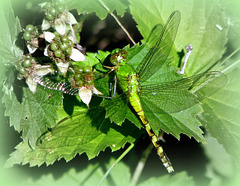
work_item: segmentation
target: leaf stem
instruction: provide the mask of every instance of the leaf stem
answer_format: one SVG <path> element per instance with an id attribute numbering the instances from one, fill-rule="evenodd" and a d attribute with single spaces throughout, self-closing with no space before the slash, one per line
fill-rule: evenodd
<path id="1" fill-rule="evenodd" d="M 133 186 L 135 186 L 137 183 L 142 172 L 145 165 L 146 161 L 152 150 L 154 146 L 151 144 L 149 144 L 149 145 L 143 153 L 141 158 L 136 168 L 132 178 L 131 183 L 130 185 Z"/>
<path id="2" fill-rule="evenodd" d="M 123 159 L 134 146 L 134 143 L 132 143 L 121 155 L 112 165 L 104 175 L 103 177 L 98 184 L 98 186 L 100 186 L 102 183 L 107 177 L 110 173 L 113 168 L 114 168 L 117 163 Z"/>
<path id="3" fill-rule="evenodd" d="M 238 60 L 223 70 L 221 71 L 224 73 L 231 69 L 237 65 L 239 64 L 240 60 Z M 240 47 L 239 47 L 229 55 L 222 63 L 226 62 L 228 60 L 240 50 Z"/>
<path id="4" fill-rule="evenodd" d="M 128 32 L 121 23 L 115 15 L 111 12 L 110 13 L 110 9 L 106 6 L 102 0 L 98 0 L 102 5 L 110 14 L 115 20 L 125 33 L 127 36 L 135 46 L 136 44 L 136 43 Z"/>

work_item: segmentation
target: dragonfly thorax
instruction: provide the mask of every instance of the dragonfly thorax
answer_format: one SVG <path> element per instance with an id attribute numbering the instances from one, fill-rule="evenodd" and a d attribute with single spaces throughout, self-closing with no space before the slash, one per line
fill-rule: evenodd
<path id="1" fill-rule="evenodd" d="M 137 95 L 140 91 L 140 86 L 137 75 L 136 74 L 130 75 L 128 78 L 127 83 L 128 81 L 128 87 L 127 85 L 129 93 L 131 94 L 135 93 L 134 94 L 136 93 Z"/>

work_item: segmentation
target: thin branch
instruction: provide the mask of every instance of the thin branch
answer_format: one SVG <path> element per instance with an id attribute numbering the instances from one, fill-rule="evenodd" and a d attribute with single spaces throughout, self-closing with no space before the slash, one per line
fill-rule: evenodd
<path id="1" fill-rule="evenodd" d="M 113 168 L 114 168 L 117 163 L 123 159 L 134 146 L 133 142 L 121 155 L 112 165 L 104 175 L 103 177 L 98 184 L 98 186 L 100 186 L 102 183 L 107 177 L 110 173 Z"/>
<path id="2" fill-rule="evenodd" d="M 136 44 L 136 43 L 128 32 L 121 23 L 118 19 L 114 14 L 110 12 L 109 8 L 104 4 L 102 0 L 98 0 L 102 5 L 110 14 L 116 21 L 118 24 L 120 26 L 127 36 L 131 41 L 135 46 Z"/>
<path id="3" fill-rule="evenodd" d="M 135 186 L 137 183 L 142 172 L 145 165 L 146 161 L 152 150 L 154 146 L 151 144 L 149 144 L 149 145 L 143 153 L 143 154 L 136 168 L 132 178 L 131 183 L 130 185 L 133 186 Z"/>
<path id="4" fill-rule="evenodd" d="M 238 60 L 236 61 L 222 71 L 224 73 L 231 69 L 237 65 L 239 65 L 240 61 L 240 60 Z M 228 60 L 238 52 L 240 51 L 240 47 L 239 47 L 234 51 L 225 59 L 224 60 L 222 63 L 222 64 L 226 62 Z"/>

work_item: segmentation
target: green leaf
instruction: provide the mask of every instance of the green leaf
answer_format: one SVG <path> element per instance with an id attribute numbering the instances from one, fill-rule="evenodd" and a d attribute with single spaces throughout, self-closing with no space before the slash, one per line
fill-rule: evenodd
<path id="1" fill-rule="evenodd" d="M 97 185 L 103 174 L 103 172 L 98 164 L 93 164 L 95 165 L 90 164 L 87 168 L 80 172 L 77 172 L 77 170 L 73 168 L 70 169 L 62 175 L 58 179 L 54 178 L 53 174 L 48 174 L 41 176 L 41 178 L 35 181 L 36 180 L 27 180 L 24 185 L 28 185 L 47 186 L 67 186 L 65 185 L 77 186 L 81 185 L 88 186 Z"/>
<path id="2" fill-rule="evenodd" d="M 147 186 L 164 185 L 170 186 L 181 185 L 190 186 L 194 186 L 195 184 L 192 178 L 188 176 L 186 172 L 180 172 L 171 176 L 172 175 L 167 175 L 159 177 L 155 177 L 151 178 L 143 183 L 141 184 L 138 185 L 140 186 Z"/>
<path id="3" fill-rule="evenodd" d="M 68 0 L 67 2 L 68 4 L 68 8 L 71 9 L 77 9 L 78 13 L 80 14 L 85 12 L 89 14 L 92 13 L 96 13 L 96 14 L 100 19 L 104 19 L 107 17 L 108 13 L 112 13 L 115 9 L 116 10 L 118 15 L 123 16 L 125 12 L 128 7 L 127 5 L 127 1 L 111 0 L 90 0 L 86 1 L 82 0 Z M 101 2 L 102 1 L 109 10 L 109 11 L 105 8 Z"/>
<path id="4" fill-rule="evenodd" d="M 202 122 L 212 137 L 216 138 L 220 144 L 222 144 L 228 153 L 230 153 L 234 158 L 236 163 L 240 166 L 240 153 L 239 149 L 240 133 L 240 122 L 239 124 L 240 119 L 239 115 L 240 111 L 240 103 L 236 100 L 239 100 L 240 93 L 239 72 L 239 67 L 234 69 L 230 69 L 227 73 L 228 79 L 228 84 L 222 89 L 214 95 L 207 99 L 203 103 L 203 108 L 205 112 L 201 114 L 200 118 Z"/>
<path id="5" fill-rule="evenodd" d="M 105 59 L 109 54 L 109 52 L 108 51 L 104 52 L 106 51 L 98 51 L 98 53 L 87 52 L 85 58 L 87 59 L 84 61 L 73 62 L 72 60 L 71 64 L 75 65 L 84 66 L 89 66 L 93 67 L 95 65 L 99 64 L 99 60 L 101 61 Z"/>
<path id="6" fill-rule="evenodd" d="M 30 178 L 23 182 L 18 182 L 18 185 L 31 186 L 29 185 L 48 186 L 64 186 L 68 185 L 75 186 L 91 186 L 99 184 L 99 183 L 105 172 L 105 167 L 111 167 L 115 160 L 112 157 L 109 161 L 103 164 L 98 163 L 90 164 L 89 162 L 88 166 L 80 171 L 77 170 L 79 169 L 71 168 L 68 170 L 63 174 L 60 177 L 56 178 L 52 173 L 44 174 L 39 178 L 37 180 L 35 179 Z M 100 185 L 105 186 L 110 186 L 114 184 L 115 186 L 129 185 L 131 176 L 129 167 L 125 164 L 121 162 L 117 164 L 117 165 L 111 172 L 110 176 Z M 17 183 L 16 180 L 12 180 L 7 182 L 8 183 Z"/>
<path id="7" fill-rule="evenodd" d="M 111 167 L 116 160 L 112 157 L 109 161 L 101 163 L 89 163 L 85 168 L 80 171 L 75 168 L 71 168 L 56 178 L 54 173 L 46 173 L 41 175 L 38 179 L 34 179 L 30 177 L 23 182 L 17 179 L 19 185 L 35 185 L 42 186 L 40 185 L 49 186 L 63 186 L 68 185 L 75 186 L 87 186 L 98 185 L 104 174 L 107 168 Z M 167 175 L 149 178 L 148 180 L 143 180 L 139 185 L 143 186 L 147 185 L 151 186 L 152 185 L 177 185 L 179 184 L 189 186 L 194 186 L 194 182 L 192 178 L 188 176 L 186 172 L 180 172 L 173 175 Z M 106 186 L 117 185 L 115 186 L 130 185 L 131 183 L 131 171 L 128 165 L 124 162 L 120 162 L 114 166 L 110 174 L 101 184 L 102 186 Z M 6 182 L 16 183 L 16 179 Z"/>
<path id="8" fill-rule="evenodd" d="M 61 93 L 57 92 L 52 93 L 52 90 L 45 90 L 39 86 L 38 91 L 34 95 L 28 88 L 16 89 L 19 88 L 17 85 L 13 86 L 11 85 L 7 86 L 6 83 L 4 87 L 5 93 L 3 96 L 2 100 L 5 104 L 6 109 L 5 116 L 10 116 L 10 126 L 14 126 L 15 130 L 22 133 L 22 137 L 25 142 L 29 142 L 29 143 L 34 149 L 37 139 L 49 128 L 53 128 L 56 124 L 56 120 L 58 117 L 56 109 L 62 105 L 62 98 Z M 15 91 L 18 91 L 17 97 L 15 94 Z"/>
<path id="9" fill-rule="evenodd" d="M 140 97 L 143 109 L 150 124 L 155 134 L 158 134 L 160 130 L 162 130 L 167 133 L 170 133 L 178 139 L 180 139 L 180 134 L 182 133 L 194 138 L 198 141 L 204 142 L 204 138 L 202 134 L 204 132 L 198 127 L 202 124 L 196 119 L 195 115 L 199 114 L 202 110 L 199 104 L 192 107 L 177 113 L 172 114 L 164 113 L 159 113 L 153 112 L 147 107 L 152 105 L 147 104 L 147 100 L 142 99 Z M 121 125 L 125 118 L 134 123 L 138 128 L 143 127 L 139 121 L 136 115 L 130 108 L 131 107 L 127 100 L 127 97 L 121 96 L 107 102 L 105 106 L 107 112 L 106 117 L 109 117 L 111 121 Z M 143 84 L 149 84 L 160 83 L 177 80 L 182 77 L 176 73 L 178 69 L 165 65 L 156 74 Z M 148 50 L 147 46 L 143 47 L 136 46 L 130 49 L 126 47 L 124 48 L 128 53 L 130 59 L 129 64 L 135 68 L 141 61 Z"/>
<path id="10" fill-rule="evenodd" d="M 53 163 L 57 160 L 63 158 L 67 161 L 69 161 L 75 157 L 77 153 L 78 154 L 86 153 L 89 159 L 93 158 L 99 154 L 99 152 L 104 150 L 108 147 L 115 151 L 123 147 L 127 142 L 131 143 L 135 141 L 139 134 L 138 130 L 135 126 L 130 123 L 124 123 L 124 125 L 120 127 L 112 123 L 112 124 L 104 117 L 105 113 L 103 108 L 98 107 L 89 111 L 84 110 L 75 112 L 73 116 L 66 118 L 59 122 L 57 126 L 50 131 L 45 134 L 38 140 L 38 144 L 35 150 L 31 149 L 26 142 L 22 142 L 16 147 L 16 151 L 11 154 L 7 164 L 9 166 L 16 164 L 24 164 L 28 163 L 32 166 L 40 165 L 44 163 L 48 165 Z"/>
<path id="11" fill-rule="evenodd" d="M 219 144 L 216 139 L 209 136 L 209 135 L 210 134 L 206 135 L 207 145 L 203 145 L 203 147 L 208 158 L 209 158 L 209 162 L 207 168 L 206 176 L 211 179 L 210 185 L 212 186 L 217 185 L 222 185 L 227 182 L 228 183 L 232 180 L 233 180 L 235 174 L 233 173 L 237 170 L 234 167 L 233 159 L 232 158 L 225 150 L 222 145 Z"/>
<path id="12" fill-rule="evenodd" d="M 192 43 L 193 45 L 193 49 L 186 68 L 185 74 L 192 75 L 207 70 L 220 59 L 225 51 L 225 45 L 227 41 L 227 36 L 228 28 L 224 12 L 222 8 L 220 0 L 215 0 L 210 2 L 206 0 L 202 1 L 189 1 L 185 2 L 174 0 L 167 1 L 157 0 L 147 3 L 143 0 L 129 0 L 131 4 L 130 9 L 134 19 L 138 23 L 138 28 L 144 39 L 143 42 L 145 42 L 151 32 L 152 28 L 158 24 L 164 25 L 170 14 L 175 10 L 179 10 L 181 13 L 181 20 L 176 40 L 174 44 L 176 48 L 180 51 L 186 46 Z M 219 31 L 218 26 L 222 27 L 224 29 Z"/>
<path id="13" fill-rule="evenodd" d="M 201 126 L 201 123 L 197 121 L 195 116 L 201 112 L 202 110 L 200 106 L 196 105 L 192 107 L 177 113 L 170 114 L 164 113 L 166 114 L 160 113 L 154 113 L 146 112 L 146 116 L 148 119 L 151 126 L 156 134 L 161 130 L 165 131 L 164 132 L 172 134 L 175 137 L 180 140 L 180 134 L 185 134 L 190 137 L 189 138 L 193 137 L 199 142 L 204 142 L 203 131 L 198 127 Z"/>
<path id="14" fill-rule="evenodd" d="M 0 30 L 0 54 L 1 52 L 0 59 L 0 63 L 7 65 L 16 63 L 19 59 L 21 59 L 23 53 L 21 49 L 18 47 L 23 47 L 23 41 L 19 41 L 19 33 L 21 32 L 21 28 L 20 24 L 19 19 L 15 17 L 11 6 L 10 1 L 1 1 L 0 12 L 0 22 L 1 28 L 5 28 Z"/>
<path id="15" fill-rule="evenodd" d="M 239 10 L 240 4 L 240 2 L 237 0 L 225 1 L 223 0 L 222 3 L 223 3 L 223 7 L 225 7 L 225 11 L 227 12 L 228 17 L 227 22 L 228 20 L 229 33 L 228 31 L 229 43 L 231 44 L 231 48 L 235 48 L 234 49 L 239 47 L 240 40 L 239 36 L 240 24 L 240 18 L 239 20 L 240 14 Z M 238 54 L 238 58 L 239 60 L 239 56 Z"/>

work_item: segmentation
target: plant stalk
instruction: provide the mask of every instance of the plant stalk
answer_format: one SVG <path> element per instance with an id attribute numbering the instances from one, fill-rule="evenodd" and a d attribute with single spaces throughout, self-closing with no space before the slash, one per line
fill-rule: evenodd
<path id="1" fill-rule="evenodd" d="M 131 183 L 130 185 L 133 186 L 135 186 L 137 183 L 141 174 L 146 163 L 147 159 L 151 152 L 154 146 L 151 144 L 149 144 L 149 145 L 143 153 L 141 158 L 135 170 L 132 178 Z"/>
<path id="2" fill-rule="evenodd" d="M 111 12 L 110 13 L 110 9 L 106 6 L 102 0 L 98 0 L 102 5 L 110 14 L 116 21 L 118 24 L 120 26 L 127 36 L 131 41 L 135 46 L 136 44 L 136 43 L 128 32 L 121 23 L 115 15 Z"/>
<path id="3" fill-rule="evenodd" d="M 107 177 L 110 173 L 113 168 L 114 168 L 117 163 L 123 159 L 134 146 L 134 143 L 132 143 L 121 155 L 112 165 L 104 175 L 103 177 L 98 184 L 98 186 L 100 186 L 102 183 Z"/>

